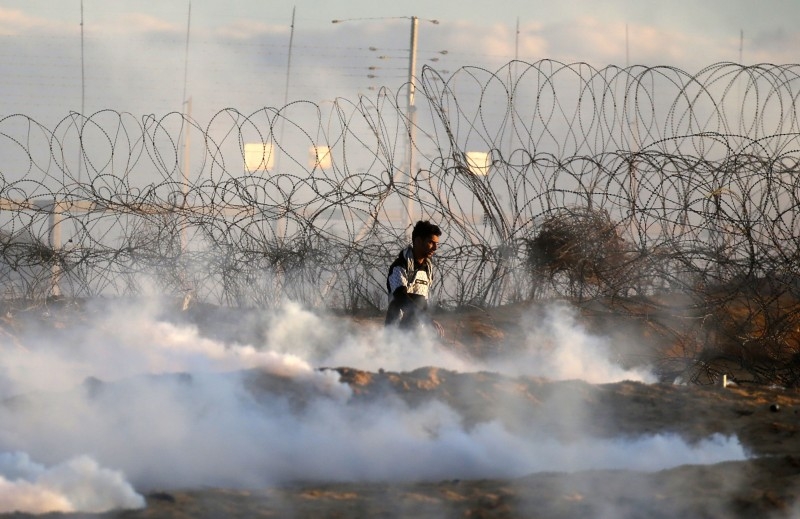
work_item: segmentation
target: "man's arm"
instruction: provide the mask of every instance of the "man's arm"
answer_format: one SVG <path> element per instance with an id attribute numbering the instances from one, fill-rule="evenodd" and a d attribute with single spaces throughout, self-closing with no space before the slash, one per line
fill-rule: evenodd
<path id="1" fill-rule="evenodd" d="M 406 310 L 409 305 L 414 305 L 412 298 L 408 294 L 406 286 L 399 286 L 394 290 L 393 294 L 393 299 L 402 309 Z"/>

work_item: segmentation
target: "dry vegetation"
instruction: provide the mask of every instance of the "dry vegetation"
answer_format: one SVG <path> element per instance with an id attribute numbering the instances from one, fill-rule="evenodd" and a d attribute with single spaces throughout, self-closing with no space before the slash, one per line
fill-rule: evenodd
<path id="1" fill-rule="evenodd" d="M 687 251 L 673 251 L 668 247 L 654 247 L 648 251 L 636 251 L 622 236 L 620 225 L 612 221 L 606 211 L 588 208 L 561 208 L 545 219 L 535 237 L 526 242 L 527 264 L 532 276 L 567 297 L 571 303 L 581 308 L 587 321 L 607 332 L 621 325 L 637 339 L 654 345 L 653 352 L 637 352 L 647 357 L 641 360 L 657 366 L 664 381 L 678 378 L 700 384 L 715 384 L 724 373 L 740 383 L 796 387 L 800 381 L 800 286 L 792 273 L 779 268 L 766 269 L 770 262 L 763 259 L 761 267 L 754 268 L 754 258 L 738 263 L 723 257 L 715 257 L 707 271 L 695 270 L 689 275 L 679 276 L 670 266 L 677 256 L 687 258 Z M 773 264 L 785 265 L 779 257 Z M 768 269 L 770 274 L 756 274 Z"/>

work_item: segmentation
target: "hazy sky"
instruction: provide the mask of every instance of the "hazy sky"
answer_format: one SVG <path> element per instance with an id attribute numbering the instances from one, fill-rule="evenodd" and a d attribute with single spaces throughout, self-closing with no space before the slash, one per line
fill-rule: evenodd
<path id="1" fill-rule="evenodd" d="M 795 63 L 800 37 L 792 21 L 800 19 L 800 3 L 789 0 L 722 0 L 658 2 L 647 0 L 545 2 L 538 0 L 491 2 L 472 0 L 409 0 L 404 3 L 369 0 L 277 2 L 273 0 L 195 1 L 190 1 L 136 0 L 103 1 L 99 0 L 6 0 L 0 8 L 0 81 L 0 116 L 22 112 L 40 121 L 59 120 L 73 110 L 89 114 L 108 108 L 139 114 L 161 114 L 182 110 L 184 91 L 192 99 L 195 118 L 203 121 L 224 107 L 232 107 L 246 113 L 265 106 L 282 106 L 285 98 L 315 101 L 368 94 L 381 85 L 397 90 L 407 79 L 410 16 L 419 16 L 418 63 L 449 72 L 467 64 L 495 70 L 515 57 L 531 62 L 546 58 L 566 62 L 584 61 L 598 68 L 611 64 L 673 65 L 693 73 L 715 62 L 730 61 L 743 63 Z M 292 8 L 296 7 L 288 93 L 286 87 Z M 332 25 L 332 19 L 350 20 Z"/>

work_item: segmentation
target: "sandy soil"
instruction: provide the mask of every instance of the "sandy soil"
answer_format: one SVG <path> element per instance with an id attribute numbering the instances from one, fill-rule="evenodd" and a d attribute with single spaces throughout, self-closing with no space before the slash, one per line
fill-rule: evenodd
<path id="1" fill-rule="evenodd" d="M 393 483 L 301 482 L 269 488 L 234 490 L 222 488 L 153 489 L 146 493 L 147 507 L 141 510 L 111 512 L 99 515 L 53 514 L 45 517 L 167 518 L 272 517 L 535 517 L 539 518 L 608 517 L 764 517 L 769 518 L 800 517 L 800 392 L 793 389 L 736 385 L 730 387 L 627 382 L 594 385 L 581 381 L 553 381 L 543 378 L 506 376 L 491 372 L 461 373 L 431 367 L 408 372 L 367 372 L 340 366 L 334 370 L 353 388 L 353 401 L 368 401 L 392 391 L 413 407 L 437 399 L 458 411 L 467 427 L 498 419 L 513 432 L 565 441 L 578 440 L 572 418 L 551 403 L 565 401 L 582 410 L 580 433 L 599 438 L 633 438 L 661 433 L 678 435 L 691 443 L 718 434 L 737 437 L 750 458 L 709 465 L 684 465 L 661 471 L 600 470 L 537 473 L 510 479 L 423 481 Z M 486 354 L 508 333 L 518 333 L 503 324 L 501 315 L 443 316 L 449 346 L 471 356 Z M 291 384 L 280 378 L 254 371 L 249 381 L 252 392 L 292 392 Z M 377 320 L 363 319 L 358 325 L 373 325 Z M 304 395 L 298 394 L 295 403 L 302 406 Z M 500 413 L 500 409 L 514 408 L 515 413 Z M 2 517 L 30 517 L 22 513 Z"/>

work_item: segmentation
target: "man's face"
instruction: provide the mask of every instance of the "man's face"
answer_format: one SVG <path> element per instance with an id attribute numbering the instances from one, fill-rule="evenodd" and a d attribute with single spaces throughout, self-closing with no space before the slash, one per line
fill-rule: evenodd
<path id="1" fill-rule="evenodd" d="M 417 262 L 421 262 L 432 257 L 435 253 L 438 247 L 439 240 L 439 236 L 432 235 L 430 236 L 419 236 L 414 239 L 413 244 L 413 249 L 414 257 Z"/>

